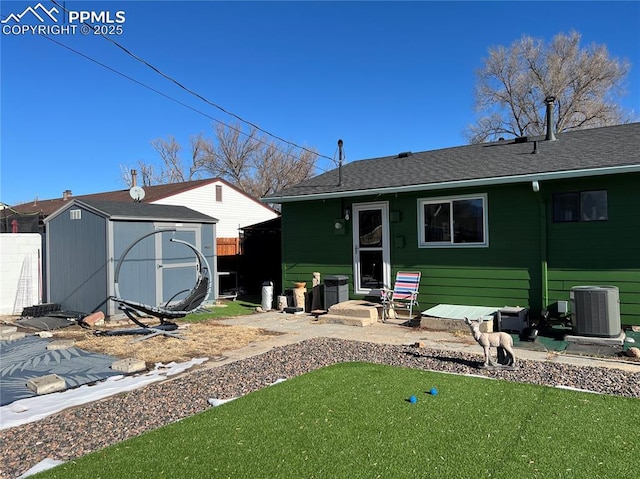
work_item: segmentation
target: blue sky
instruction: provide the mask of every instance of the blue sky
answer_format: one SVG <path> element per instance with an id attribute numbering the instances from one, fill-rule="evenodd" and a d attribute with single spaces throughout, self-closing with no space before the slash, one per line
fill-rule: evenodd
<path id="1" fill-rule="evenodd" d="M 525 34 L 548 41 L 557 33 L 581 32 L 583 45 L 605 43 L 612 57 L 628 59 L 632 64 L 622 107 L 640 113 L 640 2 L 551 1 L 337 2 L 113 1 L 65 1 L 66 8 L 73 11 L 126 12 L 121 34 L 111 37 L 123 47 L 210 101 L 276 135 L 296 144 L 315 147 L 323 156 L 337 156 L 337 140 L 342 137 L 346 162 L 410 151 L 422 151 L 464 144 L 463 129 L 477 118 L 473 106 L 474 75 L 491 46 L 508 45 Z M 78 195 L 124 188 L 120 165 L 134 166 L 140 160 L 148 162 L 159 159 L 150 141 L 173 134 L 185 147 L 193 134 L 212 136 L 212 118 L 230 124 L 239 121 L 179 88 L 102 37 L 77 33 L 49 36 L 56 42 L 30 34 L 1 34 L 1 166 L 0 201 L 9 204 L 58 197 L 68 188 Z M 3 19 L 39 2 L 35 0 L 26 2 L 3 1 L 0 6 Z M 328 159 L 318 164 L 324 170 L 334 167 Z M 22 23 L 37 24 L 36 19 L 24 17 Z M 45 8 L 55 7 L 50 1 L 40 0 Z M 154 88 L 173 99 L 159 95 L 148 88 Z M 105 64 L 118 74 L 95 63 Z"/>

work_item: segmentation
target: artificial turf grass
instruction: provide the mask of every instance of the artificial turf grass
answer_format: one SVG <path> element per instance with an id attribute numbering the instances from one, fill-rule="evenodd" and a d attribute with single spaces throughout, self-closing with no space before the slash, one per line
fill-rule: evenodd
<path id="1" fill-rule="evenodd" d="M 206 308 L 207 312 L 198 312 L 192 313 L 181 319 L 181 321 L 190 322 L 199 322 L 214 319 L 242 316 L 255 313 L 256 307 L 260 306 L 260 298 L 253 296 L 240 296 L 234 300 L 221 300 L 219 305 L 211 306 Z"/>
<path id="2" fill-rule="evenodd" d="M 640 418 L 640 400 L 592 394 L 545 387 L 362 363 L 343 363 L 315 371 L 253 393 L 203 413 L 105 449 L 46 472 L 36 477 L 93 478 L 139 477 L 144 478 L 167 477 L 305 478 L 438 477 L 464 478 L 473 477 L 573 477 L 637 477 L 634 463 L 640 449 L 634 440 Z M 419 397 L 415 405 L 406 400 L 412 395 Z M 439 389 L 435 397 L 427 393 L 432 387 Z"/>

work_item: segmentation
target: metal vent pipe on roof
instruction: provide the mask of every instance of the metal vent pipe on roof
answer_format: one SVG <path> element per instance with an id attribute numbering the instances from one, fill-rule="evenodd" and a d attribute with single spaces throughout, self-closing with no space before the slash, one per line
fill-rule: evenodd
<path id="1" fill-rule="evenodd" d="M 555 101 L 555 97 L 551 96 L 545 97 L 546 109 L 546 135 L 545 140 L 553 141 L 556 140 L 553 129 L 553 105 Z"/>
<path id="2" fill-rule="evenodd" d="M 344 140 L 340 139 L 338 140 L 339 156 L 338 177 L 338 186 L 342 186 L 342 169 L 343 155 L 342 153 L 343 141 Z"/>

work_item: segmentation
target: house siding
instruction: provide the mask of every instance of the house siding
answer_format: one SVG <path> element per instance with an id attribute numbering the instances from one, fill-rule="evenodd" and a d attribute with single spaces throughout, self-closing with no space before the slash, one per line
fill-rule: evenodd
<path id="1" fill-rule="evenodd" d="M 570 289 L 575 286 L 594 285 L 611 285 L 619 287 L 621 320 L 622 324 L 640 325 L 640 174 L 630 175 L 615 175 L 602 180 L 593 179 L 578 181 L 550 183 L 547 188 L 549 199 L 552 193 L 607 189 L 608 219 L 604 221 L 561 223 L 549 222 L 548 234 L 549 250 L 548 256 L 549 284 L 549 302 L 568 301 Z"/>
<path id="2" fill-rule="evenodd" d="M 155 201 L 153 204 L 157 204 L 187 206 L 194 210 L 218 219 L 216 233 L 218 238 L 238 238 L 240 228 L 276 218 L 278 214 L 268 207 L 222 182 L 213 182 L 202 186 Z M 222 186 L 222 201 L 216 201 L 216 186 Z"/>
<path id="3" fill-rule="evenodd" d="M 282 239 L 282 284 L 284 290 L 292 288 L 295 281 L 307 281 L 310 286 L 313 272 L 320 272 L 322 277 L 328 275 L 348 275 L 350 279 L 350 290 L 353 291 L 350 224 L 345 235 L 336 235 L 334 226 L 335 220 L 341 218 L 341 200 L 332 200 L 282 204 L 283 210 L 281 231 Z"/>
<path id="4" fill-rule="evenodd" d="M 345 235 L 336 234 L 333 225 L 345 209 L 355 203 L 387 200 L 391 214 L 390 231 L 392 279 L 399 270 L 420 270 L 422 274 L 419 299 L 422 311 L 437 304 L 468 304 L 482 306 L 518 306 L 530 308 L 535 315 L 556 301 L 569 299 L 570 287 L 577 285 L 603 284 L 619 286 L 622 324 L 640 324 L 640 253 L 637 239 L 640 235 L 640 203 L 637 173 L 568 181 L 541 182 L 541 192 L 534 192 L 530 183 L 474 188 L 329 200 L 283 203 L 282 231 L 283 283 L 288 288 L 297 280 L 310 281 L 314 271 L 326 274 L 344 274 L 350 277 L 350 294 L 353 299 L 352 237 L 351 222 L 347 222 Z M 418 200 L 434 197 L 455 196 L 469 194 L 487 194 L 488 247 L 462 248 L 458 247 L 418 248 Z M 607 189 L 609 221 L 585 223 L 552 223 L 551 195 L 556 192 L 592 190 Z"/>

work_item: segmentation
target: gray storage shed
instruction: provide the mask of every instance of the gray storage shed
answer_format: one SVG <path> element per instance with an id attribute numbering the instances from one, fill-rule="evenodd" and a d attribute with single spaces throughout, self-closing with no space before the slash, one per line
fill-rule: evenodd
<path id="1" fill-rule="evenodd" d="M 197 261 L 191 249 L 180 243 L 170 242 L 171 238 L 187 241 L 203 253 L 209 264 L 212 284 L 209 302 L 215 301 L 217 294 L 216 219 L 183 206 L 158 205 L 135 202 L 118 202 L 74 199 L 46 218 L 47 282 L 48 302 L 60 304 L 64 310 L 86 313 L 101 311 L 108 317 L 120 314 L 115 303 L 107 299 L 115 294 L 114 273 L 122 254 L 127 254 L 119 272 L 119 292 L 121 297 L 155 306 L 182 299 L 195 284 Z M 127 253 L 127 249 L 140 239 L 140 241 Z"/>

